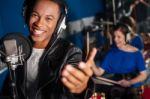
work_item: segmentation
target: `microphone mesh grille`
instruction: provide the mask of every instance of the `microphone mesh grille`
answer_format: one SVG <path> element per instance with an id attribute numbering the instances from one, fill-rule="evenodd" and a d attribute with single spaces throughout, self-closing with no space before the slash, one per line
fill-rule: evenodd
<path id="1" fill-rule="evenodd" d="M 7 55 L 18 55 L 18 53 L 16 41 L 17 40 L 13 39 L 11 40 L 5 40 L 4 42 L 5 50 Z"/>

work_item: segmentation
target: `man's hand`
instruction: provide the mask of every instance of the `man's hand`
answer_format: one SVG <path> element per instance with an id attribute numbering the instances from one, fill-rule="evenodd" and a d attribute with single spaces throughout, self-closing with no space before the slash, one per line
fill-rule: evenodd
<path id="1" fill-rule="evenodd" d="M 71 64 L 66 65 L 63 71 L 62 72 L 62 81 L 65 86 L 71 91 L 69 92 L 76 93 L 82 93 L 87 87 L 88 82 L 90 78 L 93 74 L 93 72 L 91 68 L 92 64 L 93 64 L 94 58 L 96 54 L 96 49 L 94 48 L 91 52 L 89 56 L 89 57 L 86 62 L 81 62 L 79 63 L 78 68 L 76 68 L 70 65 Z"/>

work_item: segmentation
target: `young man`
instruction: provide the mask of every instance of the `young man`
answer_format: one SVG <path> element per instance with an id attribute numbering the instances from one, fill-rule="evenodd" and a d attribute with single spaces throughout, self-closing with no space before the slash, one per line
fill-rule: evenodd
<path id="1" fill-rule="evenodd" d="M 60 35 L 59 32 L 59 28 L 64 21 L 66 8 L 64 4 L 63 0 L 33 0 L 28 2 L 27 4 L 25 14 L 26 21 L 30 31 L 30 39 L 32 42 L 32 51 L 31 55 L 28 60 L 27 59 L 26 65 L 18 67 L 16 71 L 17 78 L 17 84 L 18 98 L 21 99 L 79 99 L 88 98 L 85 96 L 89 95 L 88 91 L 89 87 L 90 77 L 91 77 L 93 73 L 91 67 L 91 61 L 94 57 L 96 53 L 95 49 L 87 61 L 88 62 L 81 62 L 82 60 L 82 53 L 80 49 L 74 46 L 68 42 L 58 37 Z"/>

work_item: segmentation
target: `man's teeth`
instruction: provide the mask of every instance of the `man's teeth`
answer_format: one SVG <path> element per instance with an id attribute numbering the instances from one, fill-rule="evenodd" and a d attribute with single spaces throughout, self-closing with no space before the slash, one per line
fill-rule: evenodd
<path id="1" fill-rule="evenodd" d="M 41 30 L 34 30 L 34 33 L 37 34 L 42 34 L 44 32 Z"/>

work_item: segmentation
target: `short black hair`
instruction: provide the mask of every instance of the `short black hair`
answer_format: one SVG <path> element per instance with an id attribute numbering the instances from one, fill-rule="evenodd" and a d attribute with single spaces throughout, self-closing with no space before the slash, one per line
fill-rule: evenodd
<path id="1" fill-rule="evenodd" d="M 30 16 L 32 12 L 34 7 L 38 0 L 25 0 L 24 4 L 23 7 L 24 5 L 23 10 L 23 14 L 25 18 L 25 22 L 28 24 Z M 54 2 L 59 5 L 61 13 L 66 13 L 66 10 L 67 6 L 65 1 L 63 0 L 48 0 Z"/>

